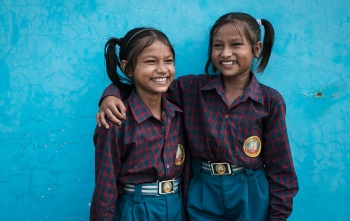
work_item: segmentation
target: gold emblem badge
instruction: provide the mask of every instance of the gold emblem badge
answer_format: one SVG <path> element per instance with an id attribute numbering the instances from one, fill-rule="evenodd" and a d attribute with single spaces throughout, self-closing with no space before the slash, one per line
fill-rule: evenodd
<path id="1" fill-rule="evenodd" d="M 261 150 L 261 142 L 259 138 L 260 137 L 255 136 L 251 136 L 244 142 L 243 149 L 246 155 L 250 157 L 255 157 L 259 155 Z"/>
<path id="2" fill-rule="evenodd" d="M 224 174 L 226 171 L 226 167 L 222 164 L 217 164 L 215 167 L 216 172 L 218 172 L 220 174 Z"/>
<path id="3" fill-rule="evenodd" d="M 184 148 L 181 144 L 178 144 L 176 154 L 175 164 L 177 165 L 181 165 L 184 161 L 185 157 L 185 153 Z"/>
<path id="4" fill-rule="evenodd" d="M 163 186 L 163 191 L 166 193 L 170 192 L 172 189 L 172 184 L 168 181 L 164 183 Z"/>

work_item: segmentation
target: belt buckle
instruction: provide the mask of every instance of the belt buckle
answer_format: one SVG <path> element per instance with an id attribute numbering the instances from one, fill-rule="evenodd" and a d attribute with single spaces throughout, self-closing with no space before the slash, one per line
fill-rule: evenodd
<path id="1" fill-rule="evenodd" d="M 232 172 L 230 164 L 226 162 L 222 163 L 210 163 L 211 171 L 211 175 L 225 175 L 232 174 Z"/>
<path id="2" fill-rule="evenodd" d="M 169 193 L 173 193 L 175 192 L 174 189 L 174 178 L 173 180 L 159 181 L 158 182 L 158 195 L 169 194 Z"/>

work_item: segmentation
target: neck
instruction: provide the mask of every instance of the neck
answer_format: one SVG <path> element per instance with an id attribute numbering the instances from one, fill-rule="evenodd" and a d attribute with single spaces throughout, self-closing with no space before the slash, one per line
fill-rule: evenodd
<path id="1" fill-rule="evenodd" d="M 243 94 L 249 83 L 250 77 L 250 75 L 244 75 L 236 78 L 228 77 L 223 76 L 223 84 L 225 97 L 227 101 L 227 105 L 230 106 L 234 101 L 235 100 Z"/>
<path id="2" fill-rule="evenodd" d="M 162 114 L 161 105 L 161 94 L 154 94 L 138 93 L 136 88 L 136 90 L 137 94 L 144 103 L 150 110 L 155 118 L 161 120 L 161 112 Z"/>

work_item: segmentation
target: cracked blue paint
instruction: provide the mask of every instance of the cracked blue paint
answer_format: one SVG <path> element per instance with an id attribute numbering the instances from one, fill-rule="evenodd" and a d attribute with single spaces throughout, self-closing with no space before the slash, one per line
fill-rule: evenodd
<path id="1" fill-rule="evenodd" d="M 350 2 L 345 0 L 333 2 L 322 0 L 271 1 L 264 3 L 253 1 L 211 1 L 203 0 L 189 1 L 161 0 L 131 1 L 125 0 L 117 1 L 97 0 L 81 1 L 5 0 L 0 2 L 0 156 L 0 220 L 88 220 L 91 199 L 94 183 L 94 149 L 92 140 L 98 101 L 103 89 L 110 83 L 104 71 L 103 48 L 107 39 L 112 36 L 121 37 L 129 29 L 139 26 L 149 26 L 159 28 L 167 34 L 174 45 L 177 55 L 176 66 L 178 75 L 203 73 L 207 55 L 208 34 L 210 27 L 218 17 L 231 10 L 248 12 L 257 18 L 267 18 L 274 25 L 276 33 L 275 47 L 268 67 L 264 73 L 258 76 L 260 81 L 280 91 L 287 102 L 287 122 L 294 161 L 300 184 L 300 191 L 294 201 L 294 210 L 289 220 L 348 220 L 350 213 L 347 207 L 350 203 L 350 162 L 350 101 L 349 97 L 350 67 Z"/>

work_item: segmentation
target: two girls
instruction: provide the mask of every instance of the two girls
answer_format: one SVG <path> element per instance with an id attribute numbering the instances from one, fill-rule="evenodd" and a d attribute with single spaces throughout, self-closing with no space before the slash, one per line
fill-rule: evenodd
<path id="1" fill-rule="evenodd" d="M 257 20 L 247 13 L 233 12 L 221 16 L 215 23 L 211 29 L 209 43 L 209 56 L 205 67 L 206 75 L 190 75 L 180 77 L 170 85 L 167 96 L 183 108 L 185 128 L 191 155 L 194 176 L 190 182 L 187 205 L 188 214 L 192 220 L 230 220 L 245 221 L 286 220 L 292 211 L 293 198 L 297 193 L 299 188 L 290 150 L 285 119 L 286 115 L 286 107 L 284 99 L 278 91 L 258 82 L 253 71 L 255 66 L 257 72 L 263 72 L 268 63 L 274 42 L 274 29 L 270 22 L 264 19 Z M 122 120 L 124 108 L 120 101 L 114 96 L 121 97 L 118 88 L 114 85 L 110 85 L 103 95 L 103 99 L 97 118 L 98 123 L 105 125 L 104 120 L 105 113 L 115 124 L 120 122 L 115 116 Z M 261 26 L 264 26 L 264 39 L 261 43 Z"/>

